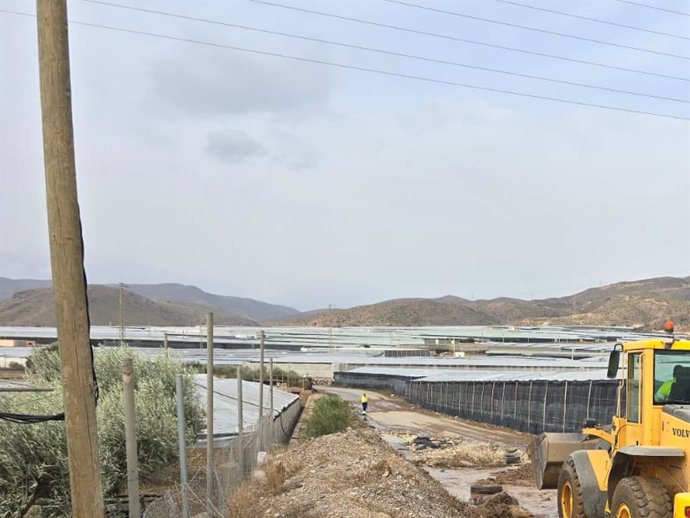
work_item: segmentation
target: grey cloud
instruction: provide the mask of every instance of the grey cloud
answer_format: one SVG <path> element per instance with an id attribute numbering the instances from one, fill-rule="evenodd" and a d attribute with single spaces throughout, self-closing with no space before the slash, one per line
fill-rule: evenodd
<path id="1" fill-rule="evenodd" d="M 205 117 L 254 113 L 272 113 L 301 108 L 313 104 L 321 104 L 328 98 L 331 87 L 330 76 L 323 68 L 284 61 L 270 57 L 249 56 L 229 51 L 210 51 L 202 53 L 198 52 L 174 56 L 154 62 L 152 73 L 153 90 L 159 105 L 163 110 Z"/>
<path id="2" fill-rule="evenodd" d="M 274 162 L 283 164 L 292 169 L 299 172 L 314 169 L 319 163 L 319 157 L 312 153 L 296 154 L 282 153 L 274 156 L 273 159 Z"/>
<path id="3" fill-rule="evenodd" d="M 207 138 L 207 142 L 206 151 L 211 155 L 226 163 L 236 163 L 251 157 L 258 157 L 266 154 L 266 149 L 258 142 L 245 133 L 239 130 L 230 129 L 230 130 L 219 131 L 210 133 Z"/>

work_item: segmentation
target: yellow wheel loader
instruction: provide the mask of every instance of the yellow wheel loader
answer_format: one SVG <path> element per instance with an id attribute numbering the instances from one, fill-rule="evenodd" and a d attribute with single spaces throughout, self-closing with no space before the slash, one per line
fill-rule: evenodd
<path id="1" fill-rule="evenodd" d="M 670 339 L 632 342 L 614 346 L 609 359 L 608 378 L 616 378 L 621 367 L 620 361 L 623 356 L 621 382 L 619 386 L 617 410 L 610 426 L 601 426 L 586 421 L 582 433 L 544 433 L 536 438 L 528 450 L 535 469 L 537 484 L 541 489 L 558 489 L 558 510 L 560 518 L 690 518 L 690 342 Z"/>

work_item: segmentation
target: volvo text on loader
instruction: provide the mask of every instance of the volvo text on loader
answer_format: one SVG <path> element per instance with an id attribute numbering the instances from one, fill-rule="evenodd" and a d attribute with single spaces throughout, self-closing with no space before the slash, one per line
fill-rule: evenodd
<path id="1" fill-rule="evenodd" d="M 622 379 L 619 386 L 617 411 L 610 426 L 600 426 L 588 421 L 581 433 L 546 433 L 537 437 L 529 452 L 536 470 L 537 485 L 543 489 L 558 488 L 558 509 L 560 518 L 690 518 L 690 341 L 669 339 L 632 342 L 615 346 L 610 356 L 608 374 L 611 379 L 617 377 L 622 353 Z"/>

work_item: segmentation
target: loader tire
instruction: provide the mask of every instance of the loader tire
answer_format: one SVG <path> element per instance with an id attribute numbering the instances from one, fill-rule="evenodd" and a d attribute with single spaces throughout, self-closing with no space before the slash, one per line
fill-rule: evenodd
<path id="1" fill-rule="evenodd" d="M 584 505 L 582 489 L 578 474 L 577 474 L 573 460 L 570 457 L 563 465 L 560 473 L 558 485 L 558 512 L 559 518 L 587 518 L 584 509 Z"/>
<path id="2" fill-rule="evenodd" d="M 633 476 L 620 480 L 614 491 L 611 507 L 612 511 L 611 518 L 672 518 L 673 507 L 670 495 L 661 481 L 655 478 L 640 476 Z"/>

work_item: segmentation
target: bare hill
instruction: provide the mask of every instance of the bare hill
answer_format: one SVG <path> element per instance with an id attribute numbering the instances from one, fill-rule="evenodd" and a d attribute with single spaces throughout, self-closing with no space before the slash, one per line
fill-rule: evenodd
<path id="1" fill-rule="evenodd" d="M 183 325 L 196 325 L 205 323 L 206 315 L 212 308 L 198 304 L 189 304 L 157 302 L 132 292 L 124 290 L 124 316 L 126 325 L 158 325 L 162 326 Z M 56 326 L 52 289 L 42 288 L 15 293 L 10 299 L 0 302 L 0 325 L 35 326 Z M 89 287 L 88 292 L 91 323 L 97 325 L 119 324 L 120 319 L 119 304 L 119 289 L 106 286 L 96 285 Z M 215 323 L 223 325 L 256 325 L 255 321 L 214 311 Z"/>
<path id="2" fill-rule="evenodd" d="M 51 285 L 51 281 L 47 280 L 27 279 L 13 279 L 0 277 L 0 301 L 10 298 L 16 293 L 27 290 L 43 288 L 49 288 Z"/>
<path id="3" fill-rule="evenodd" d="M 246 318 L 253 320 L 260 321 L 288 318 L 299 313 L 296 309 L 285 306 L 271 304 L 247 298 L 219 295 L 206 292 L 195 286 L 184 285 L 175 283 L 166 283 L 164 284 L 131 284 L 127 286 L 130 291 L 160 302 L 177 302 L 199 304 L 207 306 L 221 312 Z"/>
<path id="4" fill-rule="evenodd" d="M 166 283 L 162 284 L 127 284 L 127 290 L 147 298 L 168 305 L 195 306 L 204 306 L 206 311 L 211 310 L 220 315 L 231 315 L 258 322 L 290 318 L 295 315 L 299 314 L 298 310 L 285 306 L 271 304 L 252 299 L 208 293 L 197 287 L 175 283 Z M 0 277 L 0 301 L 11 298 L 15 293 L 41 288 L 49 288 L 52 283 L 48 280 L 22 279 L 12 279 Z"/>
<path id="5" fill-rule="evenodd" d="M 530 301 L 508 298 L 472 301 L 448 295 L 437 299 L 399 299 L 341 310 L 307 312 L 285 323 L 318 326 L 351 326 L 392 325 L 396 326 L 508 324 L 539 325 L 547 323 L 566 325 L 622 325 L 639 326 L 650 330 L 658 329 L 666 318 L 672 318 L 679 328 L 687 329 L 690 325 L 690 277 L 682 278 L 660 278 L 618 283 L 591 289 L 566 297 Z"/>
<path id="6" fill-rule="evenodd" d="M 289 322 L 294 324 L 316 326 L 408 326 L 441 325 L 485 325 L 497 323 L 490 315 L 478 311 L 462 303 L 440 299 L 409 298 L 391 300 L 371 305 L 359 306 L 344 310 L 339 310 L 308 312 Z"/>

